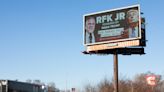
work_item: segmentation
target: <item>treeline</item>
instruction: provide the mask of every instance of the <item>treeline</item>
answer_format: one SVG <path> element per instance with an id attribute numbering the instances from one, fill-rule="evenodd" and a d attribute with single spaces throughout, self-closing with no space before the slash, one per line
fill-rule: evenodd
<path id="1" fill-rule="evenodd" d="M 145 73 L 137 74 L 132 80 L 125 78 L 120 78 L 119 81 L 119 92 L 164 92 L 164 80 L 163 80 L 161 75 L 159 75 L 154 73 L 149 72 Z M 82 90 L 85 92 L 114 92 L 114 88 L 113 81 L 114 83 L 113 79 L 109 80 L 111 79 L 103 78 L 105 79 L 96 85 L 92 85 L 92 84 L 85 85 L 84 89 Z M 153 86 L 149 85 L 147 80 L 147 76 L 153 76 L 151 75 L 155 76 L 155 85 Z"/>

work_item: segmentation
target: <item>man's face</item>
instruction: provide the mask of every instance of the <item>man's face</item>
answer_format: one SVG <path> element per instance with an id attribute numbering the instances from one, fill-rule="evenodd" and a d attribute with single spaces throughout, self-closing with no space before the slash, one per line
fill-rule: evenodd
<path id="1" fill-rule="evenodd" d="M 139 18 L 138 11 L 136 10 L 137 11 L 132 11 L 128 12 L 128 21 L 129 23 L 133 23 L 138 22 Z"/>
<path id="2" fill-rule="evenodd" d="M 95 19 L 93 18 L 91 18 L 87 20 L 86 23 L 86 28 L 87 32 L 92 33 L 93 33 L 93 32 L 95 29 Z"/>

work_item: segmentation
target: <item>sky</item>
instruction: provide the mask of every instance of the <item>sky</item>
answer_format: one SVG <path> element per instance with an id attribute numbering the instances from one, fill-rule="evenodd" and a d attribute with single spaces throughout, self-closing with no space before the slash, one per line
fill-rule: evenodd
<path id="1" fill-rule="evenodd" d="M 146 18 L 146 33 L 147 45 L 145 48 L 145 55 L 136 55 L 126 56 L 120 55 L 118 56 L 119 64 L 119 77 L 133 78 L 136 74 L 143 73 L 150 71 L 157 74 L 164 75 L 164 64 L 163 60 L 164 56 L 163 52 L 164 50 L 163 36 L 164 32 L 163 30 L 164 28 L 163 24 L 164 20 L 164 13 L 162 9 L 164 9 L 163 0 L 0 0 L 0 66 L 0 79 L 5 79 L 14 80 L 25 81 L 29 79 L 33 80 L 38 79 L 46 83 L 51 82 L 55 82 L 57 88 L 62 89 L 69 89 L 73 87 L 77 88 L 81 88 L 87 84 L 96 84 L 105 78 L 111 79 L 113 76 L 113 55 L 107 55 L 103 56 L 95 55 L 85 55 L 82 53 L 85 49 L 83 42 L 83 15 L 89 13 L 107 10 L 136 4 L 140 4 L 142 13 L 144 12 L 143 16 Z"/>

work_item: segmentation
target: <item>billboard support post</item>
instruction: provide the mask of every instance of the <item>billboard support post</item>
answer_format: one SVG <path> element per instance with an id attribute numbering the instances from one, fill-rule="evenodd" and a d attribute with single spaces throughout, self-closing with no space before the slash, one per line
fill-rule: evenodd
<path id="1" fill-rule="evenodd" d="M 119 88 L 118 69 L 118 54 L 127 55 L 137 54 L 140 55 L 145 54 L 143 46 L 144 47 L 146 46 L 145 29 L 145 20 L 143 17 L 141 20 L 140 11 L 140 5 L 132 5 L 134 6 L 129 6 L 115 9 L 104 11 L 94 13 L 86 14 L 83 17 L 83 32 L 84 44 L 86 47 L 86 51 L 82 52 L 85 54 L 89 54 L 89 55 L 93 54 L 102 55 L 113 54 L 113 65 L 114 73 L 113 71 L 114 79 L 114 83 L 113 81 L 114 88 L 114 92 L 119 92 Z M 154 88 L 151 89 L 154 90 Z"/>
<path id="2" fill-rule="evenodd" d="M 117 50 L 115 50 L 115 52 L 113 56 L 114 56 L 114 63 L 113 61 L 114 67 L 114 92 L 119 92 L 118 83 L 118 57 Z"/>

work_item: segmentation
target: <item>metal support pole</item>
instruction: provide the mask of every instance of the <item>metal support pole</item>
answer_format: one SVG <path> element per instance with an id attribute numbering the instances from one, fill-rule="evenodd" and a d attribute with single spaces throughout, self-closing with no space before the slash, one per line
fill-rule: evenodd
<path id="1" fill-rule="evenodd" d="M 115 50 L 114 57 L 114 92 L 119 92 L 118 83 L 118 55 L 116 51 Z"/>

